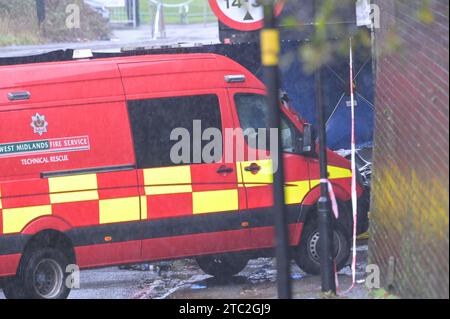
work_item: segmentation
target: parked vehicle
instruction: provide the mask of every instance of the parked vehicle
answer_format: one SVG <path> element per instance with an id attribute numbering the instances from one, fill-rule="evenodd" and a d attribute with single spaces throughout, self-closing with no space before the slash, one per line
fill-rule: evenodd
<path id="1" fill-rule="evenodd" d="M 228 130 L 267 128 L 267 111 L 264 85 L 246 69 L 226 57 L 212 54 L 167 54 L 4 66 L 0 67 L 0 212 L 0 271 L 6 296 L 10 298 L 66 298 L 71 290 L 66 284 L 68 265 L 75 264 L 81 269 L 192 257 L 206 273 L 221 277 L 236 275 L 245 267 L 249 259 L 273 254 L 274 241 L 272 185 L 272 164 L 269 152 L 260 152 L 255 160 L 249 157 L 254 150 L 240 134 L 230 140 L 244 140 L 244 157 L 232 156 L 229 163 L 221 153 L 217 162 L 208 162 L 192 153 L 190 163 L 175 164 L 169 153 L 176 142 L 169 137 L 175 128 L 184 128 L 192 137 L 195 133 L 195 121 L 201 121 L 202 129 L 213 128 L 222 133 Z M 291 245 L 296 262 L 305 272 L 319 274 L 318 233 L 315 207 L 319 197 L 319 166 L 312 129 L 285 103 L 280 103 L 285 167 L 285 187 Z M 329 173 L 340 208 L 340 217 L 335 222 L 335 253 L 338 270 L 347 264 L 350 252 L 352 221 L 350 202 L 351 169 L 348 160 L 329 151 Z M 358 208 L 360 222 L 367 220 L 367 205 Z M 231 141 L 224 137 L 221 145 L 224 153 Z M 360 199 L 367 196 L 360 184 L 357 190 Z M 362 222 L 358 232 L 364 232 L 367 224 Z M 199 148 L 203 149 L 207 141 L 203 140 Z"/>
<path id="2" fill-rule="evenodd" d="M 363 148 L 356 149 L 356 167 L 358 171 L 358 178 L 360 178 L 360 182 L 367 188 L 371 188 L 372 170 L 372 160 L 373 146 L 361 147 Z M 340 156 L 344 157 L 350 161 L 351 159 L 351 150 L 340 150 L 335 152 Z"/>

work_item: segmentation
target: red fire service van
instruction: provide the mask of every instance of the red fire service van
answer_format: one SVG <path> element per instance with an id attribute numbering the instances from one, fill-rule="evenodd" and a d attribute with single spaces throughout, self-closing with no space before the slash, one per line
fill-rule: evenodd
<path id="1" fill-rule="evenodd" d="M 166 54 L 17 65 L 0 67 L 0 276 L 4 293 L 9 298 L 66 298 L 71 290 L 65 281 L 73 264 L 81 269 L 192 257 L 196 258 L 201 269 L 210 275 L 224 277 L 238 274 L 251 258 L 271 255 L 274 245 L 272 182 L 272 163 L 268 152 L 258 153 L 258 158 L 250 158 L 251 146 L 244 141 L 244 156 L 231 155 L 231 159 L 206 162 L 194 152 L 204 150 L 207 141 L 196 131 L 195 124 L 200 121 L 202 129 L 211 128 L 223 133 L 220 151 L 224 152 L 241 137 L 226 138 L 225 130 L 267 128 L 265 86 L 249 71 L 227 57 L 211 54 Z M 285 200 L 287 207 L 292 255 L 303 271 L 319 274 L 318 237 L 316 206 L 319 196 L 319 166 L 312 129 L 285 103 L 280 103 L 282 114 L 282 135 L 285 166 Z M 349 161 L 329 151 L 329 174 L 340 208 L 340 217 L 335 222 L 334 249 L 338 270 L 347 264 L 351 248 L 351 171 Z M 192 138 L 191 163 L 175 163 L 171 159 L 174 143 L 172 134 L 175 128 L 183 128 Z M 367 228 L 367 196 L 361 183 L 357 191 L 361 205 L 358 209 L 361 233 Z"/>

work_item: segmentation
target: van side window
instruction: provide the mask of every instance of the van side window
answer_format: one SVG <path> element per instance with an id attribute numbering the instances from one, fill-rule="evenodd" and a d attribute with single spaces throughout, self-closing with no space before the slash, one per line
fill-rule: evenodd
<path id="1" fill-rule="evenodd" d="M 244 94 L 235 94 L 235 100 L 236 110 L 238 114 L 239 119 L 241 128 L 245 131 L 249 129 L 253 129 L 256 131 L 260 128 L 268 128 L 268 110 L 266 98 L 264 95 L 252 94 Z"/>
<path id="2" fill-rule="evenodd" d="M 193 163 L 193 150 L 192 139 L 194 128 L 194 121 L 201 121 L 201 135 L 206 129 L 213 128 L 222 132 L 221 115 L 218 97 L 215 95 L 199 95 L 197 96 L 190 96 L 128 101 L 128 107 L 134 140 L 137 166 L 137 168 L 145 168 L 173 166 L 178 164 L 173 162 L 170 157 L 171 150 L 174 145 L 179 142 L 170 139 L 171 134 L 174 129 L 181 128 L 186 129 L 189 133 L 189 143 L 190 163 Z M 202 141 L 202 148 L 211 141 Z M 189 163 L 178 163 L 184 165 Z"/>
<path id="3" fill-rule="evenodd" d="M 286 152 L 291 153 L 295 153 L 295 138 L 299 138 L 299 134 L 294 126 L 285 115 L 281 115 L 281 135 L 283 151 Z"/>

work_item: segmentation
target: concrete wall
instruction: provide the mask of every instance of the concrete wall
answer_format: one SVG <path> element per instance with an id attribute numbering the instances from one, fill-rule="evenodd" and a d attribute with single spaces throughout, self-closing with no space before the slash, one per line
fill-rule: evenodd
<path id="1" fill-rule="evenodd" d="M 380 266 L 383 286 L 390 285 L 394 293 L 406 298 L 449 298 L 449 86 L 448 82 L 449 70 L 449 2 L 445 0 L 431 0 L 429 5 L 434 21 L 425 23 L 430 17 L 422 8 L 427 1 L 419 0 L 374 0 L 381 9 L 381 29 L 377 31 L 376 47 L 378 55 L 377 67 L 374 168 L 371 221 L 370 261 Z"/>

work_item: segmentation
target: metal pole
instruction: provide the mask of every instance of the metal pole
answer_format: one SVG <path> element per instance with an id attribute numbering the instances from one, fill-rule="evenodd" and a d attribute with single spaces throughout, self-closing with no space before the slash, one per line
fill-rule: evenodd
<path id="1" fill-rule="evenodd" d="M 278 168 L 273 174 L 273 184 L 275 220 L 276 246 L 277 281 L 278 287 L 278 298 L 283 299 L 291 299 L 290 262 L 288 232 L 287 217 L 285 208 L 283 156 L 280 129 L 279 85 L 280 81 L 279 76 L 279 66 L 280 42 L 279 31 L 276 26 L 276 21 L 274 11 L 274 4 L 273 0 L 264 0 L 264 18 L 265 26 L 261 33 L 261 41 L 262 61 L 264 68 L 264 74 L 268 95 L 269 117 L 269 129 L 277 129 L 278 144 L 279 148 L 277 154 L 271 154 L 273 162 L 277 161 Z"/>
<path id="2" fill-rule="evenodd" d="M 137 0 L 133 0 L 132 3 L 132 7 L 133 23 L 133 28 L 136 28 L 137 26 L 137 10 L 136 3 L 137 5 Z"/>
<path id="3" fill-rule="evenodd" d="M 159 37 L 160 31 L 160 15 L 161 5 L 159 2 L 158 4 L 155 11 L 155 15 L 153 31 L 153 40 L 155 40 Z"/>
<path id="4" fill-rule="evenodd" d="M 151 29 L 151 38 L 154 39 L 155 37 L 155 24 L 156 16 L 154 16 L 153 13 L 154 10 L 152 1 L 150 0 L 148 0 L 149 16 L 150 23 Z M 155 15 L 156 15 L 156 9 L 155 11 Z"/>
<path id="5" fill-rule="evenodd" d="M 319 126 L 319 150 L 320 172 L 320 184 L 321 196 L 318 202 L 318 214 L 319 240 L 320 248 L 319 252 L 320 256 L 320 265 L 322 285 L 322 292 L 324 292 L 336 294 L 336 288 L 333 252 L 333 233 L 331 219 L 330 198 L 328 188 L 328 170 L 326 128 L 326 124 L 323 105 L 324 95 L 322 78 L 323 68 L 319 67 L 315 73 L 315 99 L 317 114 L 317 118 Z M 318 28 L 318 4 L 314 3 L 315 7 L 316 29 Z"/>
<path id="6" fill-rule="evenodd" d="M 161 4 L 160 13 L 160 26 L 161 38 L 166 38 L 165 20 L 164 11 L 164 7 L 163 0 L 160 0 L 160 6 Z"/>
<path id="7" fill-rule="evenodd" d="M 141 0 L 136 0 L 135 3 L 135 15 L 136 27 L 140 27 L 141 22 L 140 17 L 141 19 L 140 14 L 141 10 L 139 1 Z"/>
<path id="8" fill-rule="evenodd" d="M 320 264 L 322 284 L 322 291 L 336 293 L 334 259 L 332 254 L 333 238 L 333 234 L 331 220 L 331 215 L 330 202 L 328 188 L 328 179 L 326 137 L 326 127 L 323 106 L 322 68 L 320 68 L 315 73 L 316 104 L 319 127 L 319 151 L 320 171 L 321 185 L 320 183 L 321 196 L 318 202 L 318 217 L 320 252 Z"/>
<path id="9" fill-rule="evenodd" d="M 204 1 L 203 10 L 203 17 L 204 27 L 206 27 L 207 23 L 207 13 L 208 7 L 209 5 L 207 1 L 206 0 Z"/>

